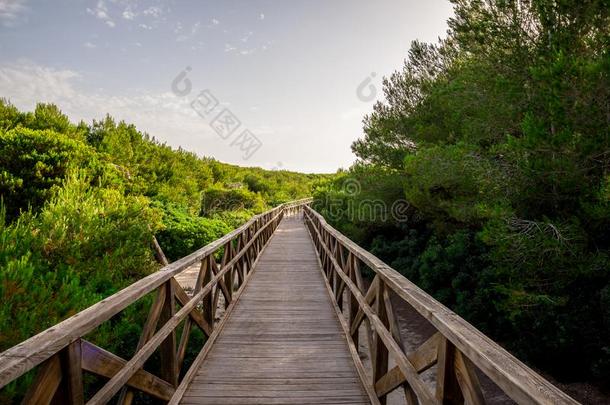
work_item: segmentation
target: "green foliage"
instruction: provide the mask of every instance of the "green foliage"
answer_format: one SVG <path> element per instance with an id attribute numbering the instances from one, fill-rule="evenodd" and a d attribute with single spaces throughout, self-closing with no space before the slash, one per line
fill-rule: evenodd
<path id="1" fill-rule="evenodd" d="M 74 126 L 55 105 L 38 104 L 34 112 L 21 113 L 7 101 L 0 99 L 0 303 L 0 352 L 10 347 L 114 293 L 158 269 L 149 245 L 154 234 L 170 260 L 176 260 L 211 242 L 245 222 L 254 214 L 279 203 L 309 196 L 312 184 L 324 176 L 232 166 L 157 142 L 125 122 L 117 123 L 109 116 L 89 126 L 83 123 Z M 87 339 L 125 358 L 132 357 L 152 298 L 148 295 L 96 329 Z M 31 372 L 0 392 L 0 403 L 16 403 L 33 377 Z M 193 358 L 194 352 L 203 343 L 203 335 L 195 332 L 186 362 Z M 146 366 L 154 369 L 160 360 L 153 356 Z"/>
<path id="2" fill-rule="evenodd" d="M 0 223 L 0 330 L 0 352 L 33 334 L 45 329 L 127 286 L 156 268 L 148 243 L 153 233 L 148 224 L 159 223 L 158 213 L 148 207 L 146 198 L 124 196 L 115 190 L 91 187 L 89 179 L 71 174 L 53 197 L 48 200 L 37 215 L 27 212 L 9 225 L 3 219 Z M 134 324 L 143 325 L 136 312 L 128 312 L 115 322 L 111 333 L 105 335 L 101 332 L 91 338 L 116 353 L 126 353 L 120 342 L 126 335 L 128 326 Z M 17 387 L 2 395 L 18 395 L 27 381 L 20 381 Z"/>
<path id="3" fill-rule="evenodd" d="M 218 212 L 227 211 L 251 210 L 258 211 L 262 211 L 264 207 L 264 203 L 260 195 L 246 189 L 238 188 L 210 187 L 202 192 L 201 215 L 206 216 L 210 216 Z"/>
<path id="4" fill-rule="evenodd" d="M 37 211 L 50 195 L 52 187 L 59 185 L 65 178 L 70 169 L 85 167 L 94 172 L 99 162 L 94 150 L 80 141 L 72 139 L 67 136 L 49 130 L 39 131 L 20 127 L 5 132 L 0 130 L 0 193 L 6 206 L 9 219 L 15 218 L 21 211 L 30 208 Z"/>
<path id="5" fill-rule="evenodd" d="M 478 223 L 489 218 L 510 215 L 511 211 L 506 196 L 511 190 L 510 180 L 498 162 L 484 156 L 474 147 L 464 144 L 442 146 L 433 146 L 406 157 L 404 167 L 405 174 L 409 180 L 404 185 L 406 199 L 422 213 L 432 219 L 442 222 L 452 221 Z"/>
<path id="6" fill-rule="evenodd" d="M 169 260 L 173 261 L 185 256 L 215 240 L 227 233 L 232 229 L 226 222 L 220 219 L 205 218 L 192 215 L 184 210 L 174 206 L 165 207 L 163 219 L 164 227 L 157 235 L 158 240 Z"/>
<path id="7" fill-rule="evenodd" d="M 562 379 L 598 378 L 608 382 L 610 366 L 610 323 L 608 317 L 610 270 L 610 122 L 607 115 L 610 96 L 610 8 L 607 1 L 503 1 L 453 0 L 455 14 L 449 21 L 448 37 L 437 44 L 413 43 L 404 67 L 384 80 L 384 98 L 364 120 L 364 136 L 351 146 L 361 162 L 318 188 L 315 204 L 338 228 L 379 255 L 398 270 L 526 360 Z M 364 197 L 390 203 L 392 199 L 405 198 L 409 204 L 408 221 L 384 221 L 347 215 L 333 215 L 332 207 L 360 206 Z M 365 179 L 386 171 L 398 182 L 386 191 Z M 362 190 L 356 195 L 344 194 L 341 183 L 347 178 L 359 179 Z"/>

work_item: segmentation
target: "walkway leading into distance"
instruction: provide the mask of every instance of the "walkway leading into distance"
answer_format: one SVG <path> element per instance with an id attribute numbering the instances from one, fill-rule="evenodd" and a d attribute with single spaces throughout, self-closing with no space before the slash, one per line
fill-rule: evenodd
<path id="1" fill-rule="evenodd" d="M 187 404 L 359 404 L 370 403 L 358 374 L 349 350 L 346 338 L 330 298 L 311 239 L 301 219 L 288 216 L 282 221 L 259 260 L 253 273 L 224 327 L 188 388 L 180 403 Z"/>

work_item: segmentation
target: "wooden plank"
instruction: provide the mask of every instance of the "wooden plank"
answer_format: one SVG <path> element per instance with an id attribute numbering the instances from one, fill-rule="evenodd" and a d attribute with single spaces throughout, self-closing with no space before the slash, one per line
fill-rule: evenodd
<path id="1" fill-rule="evenodd" d="M 189 315 L 190 319 L 208 336 L 211 334 L 212 328 L 210 323 L 204 319 L 203 314 L 198 310 L 193 310 Z M 180 305 L 183 306 L 190 300 L 189 296 L 175 279 L 172 279 L 172 284 L 174 289 L 175 297 Z M 195 288 L 195 293 L 200 290 L 201 287 L 197 288 Z"/>
<path id="2" fill-rule="evenodd" d="M 60 355 L 63 376 L 61 386 L 64 391 L 65 403 L 71 405 L 80 405 L 84 404 L 84 389 L 82 367 L 81 342 L 80 339 L 78 339 L 63 350 Z"/>
<path id="3" fill-rule="evenodd" d="M 441 404 L 453 405 L 462 404 L 464 399 L 458 383 L 454 368 L 456 348 L 446 339 L 443 337 L 439 340 L 437 366 L 436 391 L 436 398 Z"/>
<path id="4" fill-rule="evenodd" d="M 25 405 L 46 405 L 50 404 L 60 384 L 62 378 L 61 367 L 61 362 L 58 354 L 45 361 L 42 365 L 41 365 L 33 382 L 26 394 L 22 403 Z"/>
<path id="5" fill-rule="evenodd" d="M 379 278 L 375 277 L 372 282 L 365 296 L 365 301 L 370 305 L 374 304 L 377 297 L 377 291 L 379 283 Z M 360 325 L 365 318 L 365 314 L 363 308 L 359 307 L 358 306 L 358 310 L 351 325 L 350 335 L 355 336 L 357 333 Z"/>
<path id="6" fill-rule="evenodd" d="M 13 347 L 0 354 L 0 388 L 22 375 L 55 354 L 78 338 L 84 336 L 131 304 L 154 290 L 191 265 L 212 254 L 229 241 L 234 239 L 263 218 L 268 219 L 260 230 L 264 230 L 269 224 L 282 215 L 283 206 L 279 206 L 271 210 L 256 216 L 242 226 L 191 254 L 164 267 L 159 271 L 148 276 L 134 283 L 128 287 L 67 319 Z M 233 263 L 228 264 L 231 268 L 244 253 L 236 255 Z"/>
<path id="7" fill-rule="evenodd" d="M 343 272 L 339 271 L 336 273 L 345 280 L 347 286 L 355 297 L 359 305 L 364 311 L 374 331 L 394 357 L 395 361 L 420 400 L 426 403 L 435 403 L 434 398 L 429 391 L 426 385 L 419 378 L 418 374 L 400 347 L 375 312 L 366 301 L 359 288 Z M 314 233 L 313 237 L 319 239 L 321 234 L 314 228 Z M 335 268 L 339 267 L 336 261 L 331 257 L 332 264 Z M 322 244 L 320 247 L 328 252 L 328 247 Z"/>
<path id="8" fill-rule="evenodd" d="M 416 350 L 408 354 L 407 357 L 418 373 L 422 373 L 437 363 L 437 356 L 438 346 L 442 335 L 437 332 L 427 340 Z M 398 366 L 396 366 L 391 370 L 379 381 L 375 385 L 378 395 L 384 395 L 390 392 L 406 381 L 406 379 Z"/>
<path id="9" fill-rule="evenodd" d="M 83 369 L 91 373 L 108 378 L 114 377 L 125 365 L 127 361 L 87 341 L 81 340 L 82 360 L 82 365 Z M 143 370 L 138 370 L 132 377 L 128 379 L 127 385 L 160 399 L 167 400 L 173 395 L 174 389 L 169 383 Z"/>
<path id="10" fill-rule="evenodd" d="M 455 373 L 464 398 L 468 404 L 477 405 L 481 405 L 485 404 L 485 400 L 481 388 L 475 369 L 471 362 L 461 352 L 457 351 L 455 354 Z"/>
<path id="11" fill-rule="evenodd" d="M 166 294 L 165 290 L 168 283 L 164 284 L 158 289 L 150 309 L 136 348 L 136 352 L 141 349 L 143 345 L 147 342 L 154 333 L 156 329 L 159 318 L 164 305 Z M 124 387 L 121 391 L 117 404 L 130 405 L 133 400 L 133 392 L 127 389 L 129 387 Z M 164 254 L 162 258 L 163 261 Z"/>
<path id="12" fill-rule="evenodd" d="M 172 329 L 168 334 L 168 335 L 159 346 L 160 364 L 160 377 L 171 384 L 176 388 L 178 379 L 177 370 L 176 345 L 176 336 L 175 329 Z M 163 307 L 161 312 L 160 321 L 162 325 L 164 325 L 175 316 L 176 311 L 174 285 L 171 280 L 166 283 L 165 290 L 166 294 Z"/>
<path id="13" fill-rule="evenodd" d="M 302 222 L 295 217 L 285 218 L 257 262 L 240 297 L 220 333 L 216 334 L 214 344 L 205 347 L 204 361 L 198 361 L 198 368 L 189 370 L 191 381 L 178 388 L 184 387 L 183 403 L 287 403 L 370 403 L 357 371 L 342 327 L 325 284 L 311 240 Z M 308 388 L 284 390 L 285 381 Z M 178 391 L 170 404 L 178 403 Z M 228 385 L 232 385 L 232 390 L 224 389 Z M 309 384 L 315 380 L 315 389 Z"/>
<path id="14" fill-rule="evenodd" d="M 448 339 L 508 395 L 518 403 L 561 404 L 578 404 L 578 403 L 524 364 L 452 311 L 437 301 L 399 273 L 343 235 L 327 223 L 322 216 L 309 207 L 304 206 L 305 214 L 315 222 L 314 227 L 323 229 L 338 240 L 355 256 L 374 271 L 392 291 L 409 304 L 421 315 L 425 318 L 444 336 Z"/>

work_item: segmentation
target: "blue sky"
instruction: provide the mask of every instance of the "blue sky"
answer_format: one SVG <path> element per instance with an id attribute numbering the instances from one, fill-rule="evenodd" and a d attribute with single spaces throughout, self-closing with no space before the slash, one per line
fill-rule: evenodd
<path id="1" fill-rule="evenodd" d="M 381 78 L 401 67 L 412 40 L 435 41 L 446 32 L 446 21 L 452 11 L 448 0 L 252 0 L 232 1 L 124 0 L 0 0 L 0 94 L 22 109 L 31 110 L 37 101 L 54 102 L 74 120 L 101 118 L 107 113 L 131 123 L 162 141 L 233 164 L 314 172 L 332 172 L 341 167 L 347 167 L 355 160 L 349 145 L 362 135 L 362 117 L 371 110 L 375 100 L 381 98 Z M 210 124 L 216 114 L 227 109 L 241 124 L 230 136 L 217 133 Z M 204 89 L 218 101 L 218 107 L 208 116 L 198 114 L 190 105 Z M 235 141 L 245 129 L 256 138 L 254 153 L 245 153 Z M 182 71 L 192 90 L 186 94 L 172 90 L 172 83 Z M 181 90 L 186 85 L 184 80 L 179 80 Z"/>

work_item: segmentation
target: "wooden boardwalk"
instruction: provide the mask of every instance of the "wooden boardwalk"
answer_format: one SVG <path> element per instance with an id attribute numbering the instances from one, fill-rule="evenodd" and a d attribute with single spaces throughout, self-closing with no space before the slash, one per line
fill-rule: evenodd
<path id="1" fill-rule="evenodd" d="M 370 403 L 357 372 L 347 344 L 346 336 L 342 329 L 325 284 L 311 239 L 301 219 L 290 217 L 284 218 L 258 262 L 250 279 L 203 364 L 191 382 L 181 402 L 187 404 L 356 404 Z"/>
<path id="2" fill-rule="evenodd" d="M 396 400 L 403 404 L 477 404 L 498 403 L 480 381 L 481 375 L 518 404 L 554 404 L 577 405 L 575 401 L 406 278 L 333 228 L 310 206 L 311 198 L 283 204 L 255 216 L 237 229 L 169 265 L 158 248 L 157 253 L 165 267 L 0 354 L 0 389 L 31 371 L 35 373 L 22 404 L 103 405 L 109 403 L 131 404 L 135 393 L 171 404 L 389 404 Z M 127 360 L 86 339 L 94 330 L 146 296 L 153 298 L 134 354 Z M 415 328 L 423 321 L 428 327 L 425 335 L 406 346 L 402 340 L 401 327 L 393 302 L 406 306 L 421 319 L 406 319 L 404 327 Z M 208 338 L 192 363 L 184 361 L 195 327 Z M 84 373 L 107 381 L 93 394 Z M 143 368 L 154 352 L 159 356 L 156 370 Z"/>

